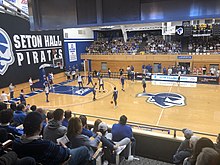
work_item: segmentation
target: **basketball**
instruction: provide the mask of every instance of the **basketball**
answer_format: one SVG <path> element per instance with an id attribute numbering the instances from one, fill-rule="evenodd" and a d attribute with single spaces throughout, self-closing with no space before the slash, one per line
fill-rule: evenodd
<path id="1" fill-rule="evenodd" d="M 110 101 L 111 104 L 113 104 L 113 101 Z"/>

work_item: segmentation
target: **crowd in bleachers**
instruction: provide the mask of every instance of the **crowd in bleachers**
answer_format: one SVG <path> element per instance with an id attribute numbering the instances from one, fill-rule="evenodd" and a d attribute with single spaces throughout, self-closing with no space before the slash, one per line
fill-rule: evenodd
<path id="1" fill-rule="evenodd" d="M 129 54 L 136 54 L 140 52 L 138 51 L 142 48 L 145 53 L 155 53 L 153 54 L 160 53 L 180 53 L 181 51 L 181 46 L 180 42 L 174 41 L 167 42 L 161 37 L 163 36 L 144 35 L 144 42 L 143 40 L 143 36 L 141 35 L 136 35 L 136 36 L 128 38 L 127 42 L 123 42 L 123 38 L 115 38 L 110 41 L 107 39 L 100 39 L 96 41 L 94 41 L 92 45 L 88 48 L 86 48 L 87 53 L 92 54 L 118 54 L 122 53 Z M 143 48 L 140 47 L 141 44 Z"/>
<path id="2" fill-rule="evenodd" d="M 208 38 L 205 40 L 203 40 L 199 38 L 195 38 L 191 39 L 187 44 L 188 46 L 188 50 L 189 52 L 202 53 L 213 53 L 215 54 L 220 52 L 220 42 L 219 38 Z"/>
<path id="3" fill-rule="evenodd" d="M 87 48 L 86 49 L 87 53 L 92 54 L 138 54 L 142 53 L 149 54 L 170 54 L 183 53 L 181 52 L 187 53 L 185 52 L 194 53 L 207 53 L 218 54 L 220 51 L 220 39 L 217 37 L 209 37 L 205 38 L 197 37 L 190 38 L 186 41 L 182 41 L 187 43 L 185 48 L 182 47 L 186 43 L 182 44 L 180 40 L 174 39 L 165 40 L 162 35 L 154 34 L 156 35 L 148 34 L 147 32 L 142 34 L 137 32 L 134 36 L 129 36 L 126 42 L 124 42 L 123 37 L 117 37 L 110 40 L 107 38 L 98 38 L 98 40 L 93 42 L 91 46 Z"/>
<path id="4" fill-rule="evenodd" d="M 147 39 L 145 43 L 144 44 L 144 51 L 147 55 L 147 53 L 151 53 L 155 54 L 160 53 L 164 54 L 169 53 L 169 54 L 176 53 L 180 53 L 182 51 L 181 47 L 181 43 L 176 41 L 170 41 L 168 42 L 164 40 L 162 36 L 156 36 L 150 35 L 152 36 L 146 36 L 145 38 Z"/>
<path id="5" fill-rule="evenodd" d="M 139 49 L 139 46 L 142 42 L 142 38 L 138 36 L 139 37 L 135 37 L 129 38 L 127 42 L 124 42 L 123 38 L 115 38 L 109 41 L 108 39 L 100 39 L 96 41 L 88 48 L 86 48 L 87 53 L 94 54 L 92 53 L 101 54 L 114 54 L 123 53 L 132 54 L 136 54 L 138 49 Z"/>
<path id="6" fill-rule="evenodd" d="M 78 165 L 95 164 L 96 156 L 101 152 L 103 153 L 102 160 L 105 164 L 111 163 L 115 163 L 117 155 L 121 154 L 127 161 L 133 160 L 133 156 L 135 153 L 135 139 L 134 139 L 131 127 L 127 125 L 127 117 L 123 115 L 119 118 L 119 123 L 113 125 L 111 132 L 108 132 L 108 125 L 99 119 L 95 121 L 94 126 L 91 130 L 88 127 L 86 116 L 82 115 L 78 117 L 72 117 L 71 111 L 65 111 L 62 109 L 57 109 L 54 111 L 47 111 L 34 105 L 30 107 L 23 104 L 17 104 L 13 103 L 11 104 L 9 109 L 5 103 L 1 102 L 0 105 L 0 143 L 3 147 L 6 140 L 12 140 L 11 148 L 11 152 L 2 147 L 1 146 L 0 160 L 0 164 L 11 165 L 33 165 L 37 163 L 44 165 L 56 165 L 66 163 L 70 165 Z"/>

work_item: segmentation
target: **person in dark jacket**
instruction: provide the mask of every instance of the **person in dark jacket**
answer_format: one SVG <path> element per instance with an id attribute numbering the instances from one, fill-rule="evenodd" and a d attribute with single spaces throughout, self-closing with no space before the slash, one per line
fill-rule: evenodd
<path id="1" fill-rule="evenodd" d="M 43 140 L 39 134 L 40 134 L 42 127 L 43 120 L 42 115 L 37 112 L 30 112 L 25 119 L 23 126 L 24 126 L 24 132 L 25 134 L 20 138 L 16 138 L 13 143 L 12 148 L 18 155 L 18 157 L 22 157 L 29 156 L 33 157 L 36 161 L 37 163 L 41 163 L 43 165 L 59 165 L 63 163 L 64 162 L 68 161 L 68 165 L 82 165 L 87 163 L 89 158 L 89 153 L 87 147 L 83 146 L 75 149 L 71 149 L 67 148 L 64 144 L 61 143 L 62 146 L 58 145 L 51 141 L 45 140 Z"/>
<path id="2" fill-rule="evenodd" d="M 23 124 L 25 118 L 27 114 L 23 111 L 25 111 L 25 105 L 23 104 L 19 104 L 20 105 L 17 105 L 15 113 L 14 111 L 13 121 L 15 126 L 19 126 L 17 125 Z"/>
<path id="3" fill-rule="evenodd" d="M 8 133 L 11 133 L 16 136 L 17 134 L 17 136 L 21 136 L 23 134 L 23 130 L 22 129 L 18 129 L 15 127 L 11 125 L 10 124 L 11 120 L 12 122 L 13 116 L 13 110 L 9 109 L 5 110 L 0 111 L 0 128 L 4 128 Z"/>
<path id="4" fill-rule="evenodd" d="M 36 162 L 34 158 L 29 157 L 25 157 L 20 159 L 18 158 L 16 153 L 13 151 L 11 151 L 5 154 L 0 157 L 0 165 L 36 165 Z"/>
<path id="5" fill-rule="evenodd" d="M 62 122 L 62 125 L 66 127 L 68 127 L 68 124 L 70 117 L 71 119 L 72 113 L 70 110 L 66 110 L 68 111 L 65 111 L 64 117 L 65 117 Z"/>

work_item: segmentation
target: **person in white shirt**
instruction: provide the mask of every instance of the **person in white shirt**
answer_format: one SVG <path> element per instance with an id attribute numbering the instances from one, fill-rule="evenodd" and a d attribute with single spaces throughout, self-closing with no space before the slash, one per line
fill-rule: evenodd
<path id="1" fill-rule="evenodd" d="M 212 76 L 214 76 L 215 70 L 215 68 L 210 68 L 211 77 Z"/>
<path id="2" fill-rule="evenodd" d="M 29 83 L 31 92 L 34 91 L 32 78 L 30 76 L 29 81 Z"/>
<path id="3" fill-rule="evenodd" d="M 219 68 L 216 72 L 216 76 L 219 77 L 220 76 L 220 72 Z"/>
<path id="4" fill-rule="evenodd" d="M 80 74 L 79 72 L 78 76 L 77 81 L 78 79 L 79 89 L 83 88 L 83 80 L 81 75 Z"/>
<path id="5" fill-rule="evenodd" d="M 3 102 L 8 102 L 8 98 L 9 94 L 7 94 L 3 91 L 2 90 L 1 99 Z"/>
<path id="6" fill-rule="evenodd" d="M 44 88 L 46 97 L 46 102 L 49 102 L 49 98 L 48 100 L 49 96 L 49 91 L 50 93 L 49 89 L 50 91 L 49 84 L 46 84 L 45 89 Z"/>
<path id="7" fill-rule="evenodd" d="M 99 81 L 99 92 L 101 92 L 100 88 L 101 89 L 102 87 L 103 92 L 105 92 L 104 87 L 104 82 L 102 76 L 100 76 Z"/>
<path id="8" fill-rule="evenodd" d="M 172 73 L 172 68 L 169 68 L 168 71 L 168 75 L 171 75 Z"/>
<path id="9" fill-rule="evenodd" d="M 14 97 L 14 91 L 15 85 L 14 87 L 12 83 L 10 83 L 9 87 L 10 95 L 10 99 L 13 99 Z"/>
<path id="10" fill-rule="evenodd" d="M 126 70 L 127 70 L 128 78 L 129 81 L 131 74 L 131 69 L 129 65 Z"/>

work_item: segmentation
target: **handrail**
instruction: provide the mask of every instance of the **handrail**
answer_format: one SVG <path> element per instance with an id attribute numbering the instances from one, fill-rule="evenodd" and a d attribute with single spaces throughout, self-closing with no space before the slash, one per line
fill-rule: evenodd
<path id="1" fill-rule="evenodd" d="M 182 129 L 172 127 L 158 126 L 149 124 L 145 124 L 137 122 L 132 121 L 128 121 L 127 123 L 132 126 L 142 127 L 151 128 L 152 130 L 156 128 L 157 129 L 161 130 L 162 131 L 167 131 L 169 130 L 168 134 L 170 134 L 171 131 L 173 131 L 173 137 L 176 138 L 177 132 L 182 132 Z M 111 118 L 99 116 L 92 115 L 86 114 L 84 114 L 72 112 L 72 113 L 74 116 L 74 117 L 82 115 L 84 115 L 91 118 L 95 118 L 107 120 L 111 121 L 115 121 L 118 122 L 118 120 Z M 202 135 L 204 136 L 217 137 L 217 134 L 205 133 L 206 132 L 193 131 L 195 135 L 196 134 Z"/>
<path id="2" fill-rule="evenodd" d="M 208 52 L 204 53 L 188 52 L 182 52 L 178 53 L 146 53 L 142 54 L 138 53 L 139 54 L 125 53 L 106 53 L 108 54 L 104 53 L 81 53 L 81 55 L 127 55 L 131 56 L 134 55 L 132 56 L 139 55 L 143 55 L 141 56 L 146 55 L 156 55 L 154 56 L 159 55 L 191 55 L 189 56 L 194 55 L 192 56 L 197 55 L 220 55 L 220 52 Z"/>
<path id="3" fill-rule="evenodd" d="M 3 12 L 9 14 L 15 15 L 19 17 L 23 18 L 27 20 L 29 20 L 29 14 L 25 12 L 21 9 L 19 8 L 15 5 L 7 0 L 4 0 L 3 3 L 3 4 L 0 5 L 0 12 Z M 10 7 L 5 5 L 4 6 L 4 1 L 5 2 L 10 5 Z"/>

